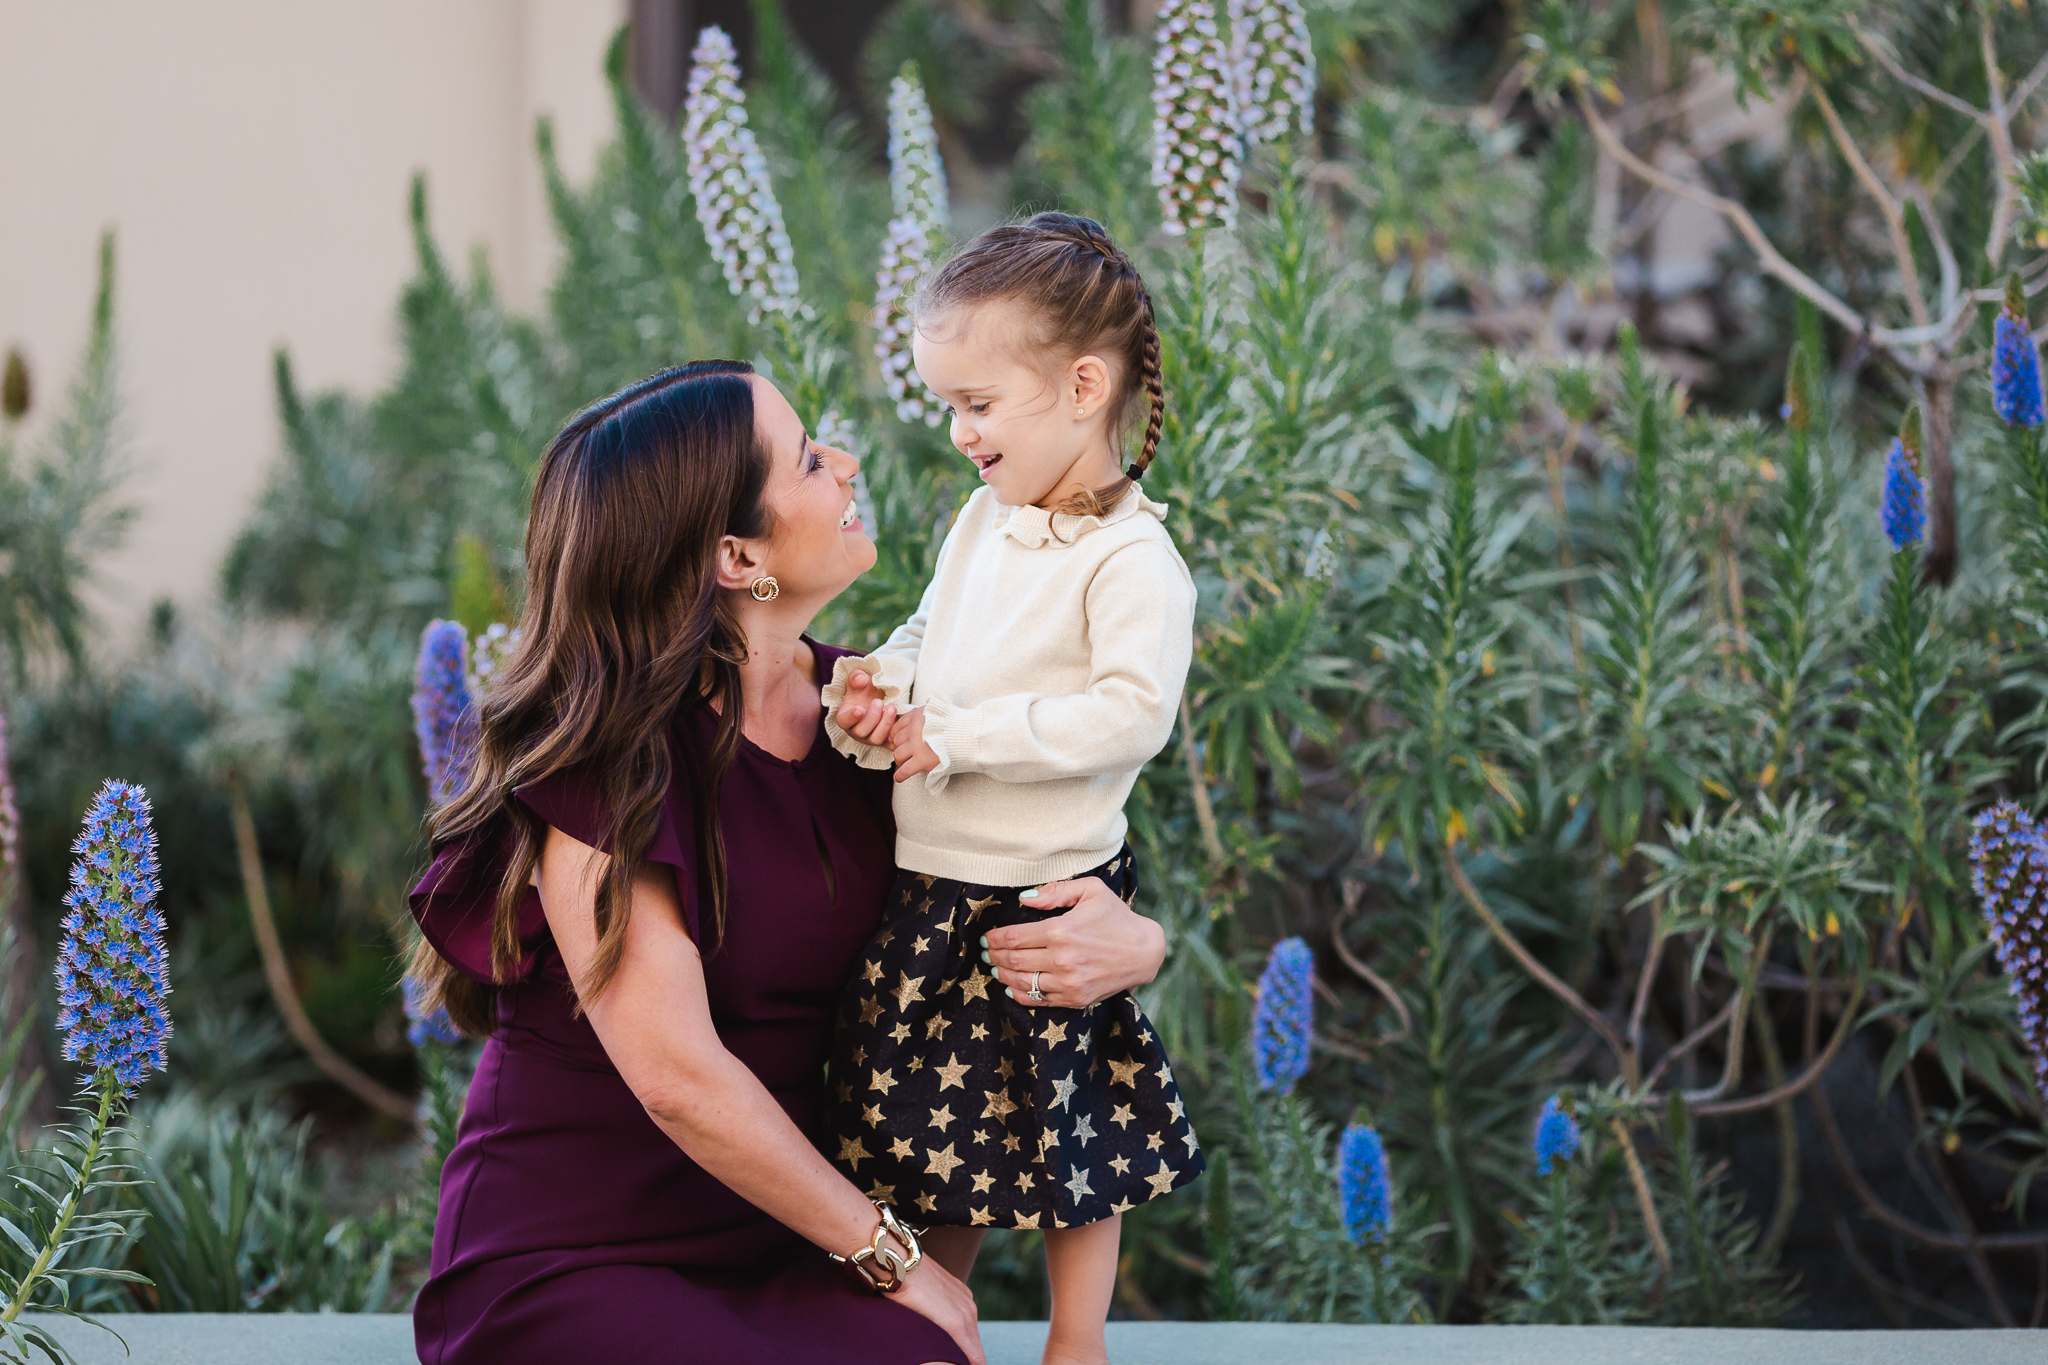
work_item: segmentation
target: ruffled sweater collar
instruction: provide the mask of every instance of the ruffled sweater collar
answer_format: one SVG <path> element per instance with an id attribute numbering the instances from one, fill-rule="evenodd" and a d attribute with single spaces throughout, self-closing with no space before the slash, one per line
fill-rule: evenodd
<path id="1" fill-rule="evenodd" d="M 1072 544 L 1091 531 L 1145 513 L 1163 522 L 1169 509 L 1165 504 L 1149 500 L 1135 483 L 1105 515 L 1057 513 L 1034 505 L 1014 507 L 999 502 L 991 520 L 991 528 L 1029 550 L 1050 546 L 1057 548 Z"/>

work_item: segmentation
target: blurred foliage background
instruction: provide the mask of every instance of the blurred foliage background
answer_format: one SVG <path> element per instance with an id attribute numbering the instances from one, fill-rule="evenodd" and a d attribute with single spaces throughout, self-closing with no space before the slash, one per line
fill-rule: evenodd
<path id="1" fill-rule="evenodd" d="M 1150 185 L 1153 59 L 1146 7 L 1079 0 L 897 0 L 833 80 L 766 0 L 753 0 L 740 60 L 810 316 L 751 319 L 704 242 L 675 126 L 633 93 L 624 34 L 610 63 L 618 132 L 591 184 L 566 184 L 537 128 L 563 263 L 540 315 L 509 314 L 482 257 L 450 257 L 419 183 L 410 204 L 419 269 L 396 307 L 405 363 L 382 393 L 304 393 L 278 354 L 279 461 L 206 606 L 157 609 L 143 639 L 121 646 L 94 632 L 82 585 L 121 525 L 115 245 L 107 243 L 92 343 L 45 448 L 18 451 L 0 420 L 0 697 L 21 816 L 17 856 L 0 880 L 14 929 L 12 1121 L 34 1163 L 34 1122 L 67 1087 L 38 1013 L 74 822 L 105 775 L 146 785 L 158 810 L 176 984 L 172 1078 L 136 1111 L 151 1216 L 127 1256 L 157 1287 L 104 1286 L 101 1307 L 401 1309 L 423 1268 L 435 1183 L 468 1053 L 408 1042 L 396 984 L 426 797 L 407 702 L 422 627 L 512 620 L 532 462 L 568 413 L 624 383 L 694 356 L 754 357 L 814 422 L 834 414 L 866 468 L 882 560 L 818 625 L 821 638 L 869 644 L 910 611 L 969 478 L 941 430 L 899 418 L 874 357 L 875 268 L 892 214 L 885 143 L 888 81 L 915 64 L 954 188 L 954 239 L 1025 207 L 1090 213 L 1134 252 L 1159 304 L 1170 405 L 1149 495 L 1163 499 L 1202 596 L 1185 723 L 1132 797 L 1147 911 L 1168 927 L 1168 966 L 1146 993 L 1215 1163 L 1206 1181 L 1129 1218 L 1117 1311 L 1137 1316 L 1857 1326 L 2041 1325 L 2048 1317 L 2048 1126 L 1964 861 L 1970 814 L 1999 795 L 2039 806 L 2048 559 L 2037 447 L 1993 417 L 1987 355 L 2006 272 L 2048 281 L 2048 172 L 2037 102 L 2048 29 L 2033 6 L 1696 0 L 1604 4 L 1304 0 L 1317 66 L 1312 134 L 1279 138 L 1248 158 L 1237 229 L 1167 235 Z M 1299 1079 L 1260 1091 L 1249 1051 L 1261 964 L 1289 937 L 1311 949 L 1312 1048 Z M 1928 542 L 1894 553 L 1877 515 L 1885 451 L 1910 404 L 1921 413 Z M 976 1275 L 986 1317 L 1040 1316 L 1045 1288 L 1030 1234 L 999 1234 Z M 1356 1122 L 1384 1138 L 1391 1214 L 1361 1235 L 1339 1197 L 1339 1130 Z M 1552 1094 L 1584 1134 L 1574 1157 L 1539 1176 L 1531 1133 Z"/>

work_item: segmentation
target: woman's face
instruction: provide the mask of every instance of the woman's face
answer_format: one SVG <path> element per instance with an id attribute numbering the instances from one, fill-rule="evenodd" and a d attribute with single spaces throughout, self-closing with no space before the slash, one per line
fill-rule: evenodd
<path id="1" fill-rule="evenodd" d="M 823 605 L 876 563 L 877 551 L 855 514 L 851 482 L 861 467 L 851 454 L 816 442 L 781 392 L 763 376 L 749 376 L 754 392 L 756 436 L 769 461 L 762 497 L 773 524 L 764 540 L 748 543 L 756 560 L 751 576 L 770 575 L 778 581 L 781 602 Z"/>

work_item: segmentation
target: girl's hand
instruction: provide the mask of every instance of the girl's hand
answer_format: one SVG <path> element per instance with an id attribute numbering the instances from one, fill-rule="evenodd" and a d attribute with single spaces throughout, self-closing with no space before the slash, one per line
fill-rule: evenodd
<path id="1" fill-rule="evenodd" d="M 1165 933 L 1156 922 L 1134 911 L 1095 876 L 1079 880 L 1050 883 L 1023 895 L 1024 904 L 1037 908 L 1072 906 L 1065 914 L 1032 923 L 992 929 L 982 940 L 999 979 L 1014 999 L 1023 1004 L 1081 1008 L 1152 981 L 1164 961 Z M 1045 1001 L 1032 1001 L 1026 993 L 1036 971 Z"/>
<path id="2" fill-rule="evenodd" d="M 895 781 L 901 783 L 916 775 L 937 769 L 940 765 L 939 755 L 924 740 L 922 734 L 924 712 L 921 706 L 902 713 L 896 720 L 889 739 L 896 765 Z"/>
<path id="3" fill-rule="evenodd" d="M 985 1365 L 986 1358 L 978 1334 L 976 1304 L 968 1287 L 928 1255 L 908 1276 L 902 1289 L 892 1296 L 896 1302 L 925 1317 L 948 1333 L 973 1365 Z"/>
<path id="4" fill-rule="evenodd" d="M 893 705 L 881 701 L 869 675 L 861 670 L 849 674 L 844 700 L 834 717 L 840 727 L 855 738 L 866 744 L 885 745 L 898 714 Z"/>

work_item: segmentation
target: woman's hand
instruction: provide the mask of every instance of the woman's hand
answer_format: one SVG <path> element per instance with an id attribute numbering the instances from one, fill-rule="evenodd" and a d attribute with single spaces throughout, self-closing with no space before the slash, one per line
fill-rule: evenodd
<path id="1" fill-rule="evenodd" d="M 1065 913 L 1045 920 L 993 929 L 982 940 L 999 980 L 1021 1004 L 1080 1008 L 1153 981 L 1165 957 L 1165 931 L 1154 921 L 1133 911 L 1097 877 L 1048 884 L 1022 897 L 1033 908 L 1074 907 Z M 1035 971 L 1045 1001 L 1032 1001 L 1027 993 Z"/>
<path id="2" fill-rule="evenodd" d="M 909 1274 L 902 1289 L 892 1296 L 899 1303 L 923 1316 L 946 1331 L 966 1355 L 971 1365 L 985 1365 L 985 1356 L 978 1334 L 976 1305 L 969 1287 L 928 1256 Z"/>
<path id="3" fill-rule="evenodd" d="M 853 737 L 865 743 L 876 745 L 887 745 L 897 717 L 896 707 L 881 700 L 870 676 L 861 670 L 849 674 L 844 698 L 835 718 L 840 727 Z"/>

